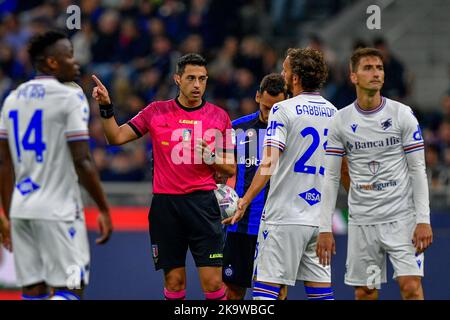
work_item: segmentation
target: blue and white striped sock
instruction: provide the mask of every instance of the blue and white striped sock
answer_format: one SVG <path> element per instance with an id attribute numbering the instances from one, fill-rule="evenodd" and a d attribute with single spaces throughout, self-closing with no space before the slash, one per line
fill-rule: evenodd
<path id="1" fill-rule="evenodd" d="M 311 287 L 305 286 L 305 291 L 307 295 L 308 300 L 334 300 L 334 293 L 332 287 L 325 287 L 321 288 Z"/>
<path id="2" fill-rule="evenodd" d="M 73 300 L 71 301 L 77 300 L 81 300 L 81 298 L 79 296 L 72 292 L 68 291 L 56 291 L 52 297 L 51 296 L 50 300 Z"/>
<path id="3" fill-rule="evenodd" d="M 253 300 L 277 300 L 279 295 L 280 289 L 282 289 L 278 286 L 275 286 L 266 284 L 256 281 L 254 282 L 253 293 Z"/>

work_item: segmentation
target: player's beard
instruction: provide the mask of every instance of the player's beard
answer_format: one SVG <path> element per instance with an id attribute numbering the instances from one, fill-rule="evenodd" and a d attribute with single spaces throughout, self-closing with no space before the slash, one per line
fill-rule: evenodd
<path id="1" fill-rule="evenodd" d="M 286 82 L 287 95 L 289 98 L 293 96 L 293 83 L 292 85 L 293 80 L 293 76 L 291 76 L 290 79 L 289 78 Z"/>

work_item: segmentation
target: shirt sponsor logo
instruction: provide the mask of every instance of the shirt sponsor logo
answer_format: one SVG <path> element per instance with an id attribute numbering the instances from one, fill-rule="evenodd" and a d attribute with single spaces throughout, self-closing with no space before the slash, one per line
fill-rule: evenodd
<path id="1" fill-rule="evenodd" d="M 216 259 L 223 258 L 223 254 L 219 253 L 214 253 L 216 254 L 210 254 L 209 257 L 211 259 Z"/>
<path id="2" fill-rule="evenodd" d="M 41 187 L 31 180 L 31 178 L 27 178 L 23 180 L 16 185 L 17 188 L 23 196 L 25 196 L 39 189 Z"/>
<path id="3" fill-rule="evenodd" d="M 249 157 L 247 158 L 243 156 L 239 158 L 239 164 L 245 164 L 245 167 L 248 168 L 252 166 L 259 166 L 261 161 L 261 160 L 254 156 Z"/>
<path id="4" fill-rule="evenodd" d="M 366 184 L 357 184 L 355 185 L 357 189 L 362 190 L 367 190 L 372 191 L 370 190 L 378 191 L 382 191 L 386 189 L 386 188 L 393 187 L 397 186 L 397 181 L 393 180 L 391 180 L 389 181 L 380 183 Z"/>
<path id="5" fill-rule="evenodd" d="M 321 193 L 317 190 L 314 188 L 311 189 L 303 193 L 299 194 L 299 196 L 305 200 L 310 206 L 312 206 L 320 202 L 321 200 Z"/>
<path id="6" fill-rule="evenodd" d="M 396 145 L 400 143 L 401 139 L 398 137 L 393 136 L 383 140 L 373 141 L 354 141 L 354 143 L 347 142 L 347 147 L 351 152 L 353 148 L 356 150 L 360 150 L 376 148 L 381 148 Z"/>

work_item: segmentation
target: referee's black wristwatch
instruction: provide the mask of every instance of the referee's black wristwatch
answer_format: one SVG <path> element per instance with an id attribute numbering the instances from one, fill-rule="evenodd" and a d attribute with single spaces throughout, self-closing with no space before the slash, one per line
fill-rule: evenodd
<path id="1" fill-rule="evenodd" d="M 110 104 L 104 105 L 99 105 L 100 116 L 105 119 L 108 119 L 114 116 L 113 104 L 111 102 Z"/>
<path id="2" fill-rule="evenodd" d="M 209 156 L 206 156 L 205 159 L 205 163 L 210 164 L 212 164 L 214 161 L 216 156 L 215 152 L 211 151 L 209 154 Z"/>

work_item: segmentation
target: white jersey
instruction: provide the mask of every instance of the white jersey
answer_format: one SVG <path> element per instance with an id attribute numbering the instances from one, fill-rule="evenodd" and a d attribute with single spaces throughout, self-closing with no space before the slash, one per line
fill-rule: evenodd
<path id="1" fill-rule="evenodd" d="M 81 89 L 77 89 L 64 85 L 52 77 L 38 77 L 21 85 L 6 98 L 0 115 L 0 139 L 8 139 L 15 172 L 15 184 L 10 211 L 10 217 L 15 218 L 53 220 L 62 220 L 69 221 L 83 215 L 82 201 L 78 181 L 69 147 L 68 142 L 89 139 L 87 123 L 89 115 L 89 108 L 87 100 Z"/>
<path id="2" fill-rule="evenodd" d="M 274 173 L 270 180 L 270 188 L 262 218 L 267 224 L 296 224 L 314 226 L 319 226 L 319 222 L 322 187 L 325 170 L 323 166 L 328 128 L 330 121 L 337 111 L 333 105 L 317 93 L 304 93 L 274 105 L 270 113 L 264 146 L 276 147 L 283 151 L 280 157 L 278 170 Z"/>
<path id="3" fill-rule="evenodd" d="M 417 120 L 413 114 L 411 108 L 398 102 L 382 97 L 382 102 L 377 108 L 371 111 L 363 111 L 356 102 L 340 110 L 332 122 L 328 139 L 327 156 L 347 156 L 351 181 L 351 185 L 349 197 L 349 223 L 362 225 L 386 223 L 398 220 L 416 214 L 413 199 L 413 188 L 410 180 L 406 155 L 424 149 L 424 144 L 420 128 Z M 429 211 L 421 213 L 427 215 Z"/>

